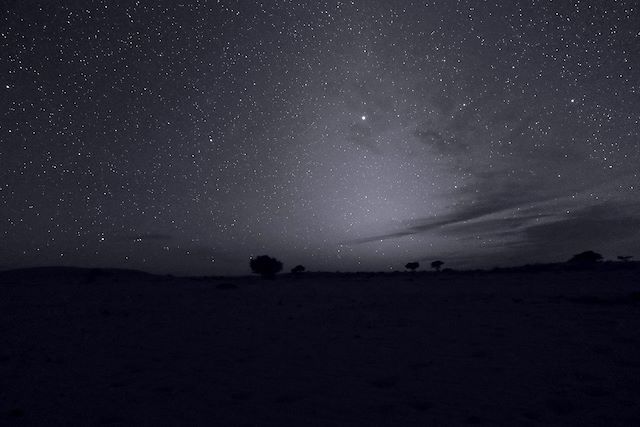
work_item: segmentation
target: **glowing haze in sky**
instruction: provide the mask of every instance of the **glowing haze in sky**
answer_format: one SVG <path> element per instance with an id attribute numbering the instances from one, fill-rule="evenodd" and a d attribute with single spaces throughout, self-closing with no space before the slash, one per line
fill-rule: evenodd
<path id="1" fill-rule="evenodd" d="M 640 253 L 639 139 L 640 119 L 640 15 L 635 1 L 518 1 L 233 1 L 185 2 L 3 2 L 0 18 L 1 75 L 0 146 L 0 268 L 46 265 L 111 266 L 184 274 L 238 274 L 248 272 L 248 257 L 267 253 L 282 260 L 286 269 L 301 263 L 311 270 L 401 270 L 406 262 L 440 260 L 455 268 L 564 260 L 581 250 L 594 249 L 609 258 Z"/>

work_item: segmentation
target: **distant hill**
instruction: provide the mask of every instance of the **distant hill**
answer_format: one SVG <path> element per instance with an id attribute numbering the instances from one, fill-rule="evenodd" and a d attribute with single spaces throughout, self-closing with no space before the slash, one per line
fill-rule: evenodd
<path id="1" fill-rule="evenodd" d="M 102 268 L 88 268 L 57 266 L 49 266 L 47 267 L 41 267 L 25 268 L 0 271 L 0 284 L 10 282 L 36 281 L 79 280 L 92 281 L 100 277 L 137 279 L 157 277 L 155 275 L 137 270 Z"/>

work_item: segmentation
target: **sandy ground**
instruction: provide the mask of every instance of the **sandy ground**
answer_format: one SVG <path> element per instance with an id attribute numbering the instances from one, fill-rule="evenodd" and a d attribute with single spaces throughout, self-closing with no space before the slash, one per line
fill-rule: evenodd
<path id="1" fill-rule="evenodd" d="M 96 276 L 82 270 L 53 270 L 0 274 L 0 425 L 177 425 L 263 426 L 368 425 L 493 425 L 514 426 L 547 425 L 640 426 L 640 301 L 631 294 L 640 291 L 638 271 L 580 272 L 373 276 L 281 277 L 272 282 L 254 278 L 232 279 L 185 279 L 119 272 Z"/>

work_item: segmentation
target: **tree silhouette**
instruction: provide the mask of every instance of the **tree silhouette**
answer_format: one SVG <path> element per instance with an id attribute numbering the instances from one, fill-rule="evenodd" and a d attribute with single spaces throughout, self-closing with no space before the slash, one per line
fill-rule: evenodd
<path id="1" fill-rule="evenodd" d="M 410 262 L 405 265 L 405 268 L 412 271 L 413 272 L 415 272 L 416 269 L 419 268 L 419 263 L 417 262 Z"/>
<path id="2" fill-rule="evenodd" d="M 435 269 L 439 273 L 442 266 L 442 265 L 444 265 L 444 262 L 439 260 L 438 260 L 431 262 L 431 267 Z"/>
<path id="3" fill-rule="evenodd" d="M 274 258 L 270 257 L 266 255 L 261 255 L 250 260 L 250 267 L 253 273 L 261 275 L 264 279 L 273 279 L 277 273 L 281 271 L 284 265 L 278 260 Z"/>
<path id="4" fill-rule="evenodd" d="M 291 273 L 294 274 L 298 274 L 302 273 L 306 271 L 306 269 L 304 266 L 300 265 L 296 265 L 295 267 L 291 269 Z"/>
<path id="5" fill-rule="evenodd" d="M 617 259 L 623 262 L 628 262 L 634 257 L 632 256 L 617 256 Z"/>
<path id="6" fill-rule="evenodd" d="M 573 256 L 568 262 L 573 264 L 584 265 L 593 265 L 602 260 L 603 256 L 600 254 L 590 250 L 588 251 L 582 252 Z"/>

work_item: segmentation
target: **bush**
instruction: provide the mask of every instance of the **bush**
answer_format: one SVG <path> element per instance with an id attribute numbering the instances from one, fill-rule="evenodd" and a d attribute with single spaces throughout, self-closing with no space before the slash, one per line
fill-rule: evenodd
<path id="1" fill-rule="evenodd" d="M 298 274 L 302 273 L 306 271 L 306 269 L 305 267 L 301 265 L 298 265 L 291 269 L 291 273 L 294 274 Z"/>
<path id="2" fill-rule="evenodd" d="M 602 255 L 593 251 L 589 250 L 575 255 L 567 262 L 577 265 L 594 265 L 603 259 Z"/>
<path id="3" fill-rule="evenodd" d="M 250 260 L 250 267 L 253 273 L 261 275 L 264 279 L 271 279 L 275 278 L 276 274 L 282 270 L 283 266 L 282 262 L 274 258 L 270 257 L 266 255 L 261 255 Z"/>

